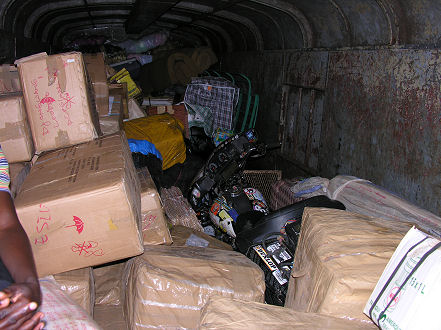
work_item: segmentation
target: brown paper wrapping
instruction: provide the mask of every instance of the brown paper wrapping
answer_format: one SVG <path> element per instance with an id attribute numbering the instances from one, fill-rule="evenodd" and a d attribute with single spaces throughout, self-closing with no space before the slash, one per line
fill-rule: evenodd
<path id="1" fill-rule="evenodd" d="M 123 285 L 122 281 L 123 277 L 123 273 L 126 261 L 118 261 L 116 263 L 98 267 L 94 267 L 93 271 L 95 282 L 95 305 L 109 305 L 116 306 L 120 305 L 123 298 L 123 293 L 122 291 Z"/>
<path id="2" fill-rule="evenodd" d="M 110 330 L 124 330 L 128 329 L 123 314 L 123 307 L 122 302 L 123 296 L 123 273 L 126 261 L 117 261 L 119 262 L 93 268 L 93 272 L 95 281 L 95 296 L 94 319 L 103 329 Z"/>
<path id="3" fill-rule="evenodd" d="M 410 226 L 404 223 L 395 223 L 356 214 L 345 211 L 320 208 L 305 208 L 303 215 L 301 233 L 295 255 L 294 265 L 292 271 L 285 306 L 296 311 L 321 313 L 342 318 L 346 318 L 369 323 L 370 321 L 363 313 L 363 309 L 386 265 L 399 243 Z"/>
<path id="4" fill-rule="evenodd" d="M 265 286 L 262 270 L 250 260 L 237 252 L 214 249 L 204 249 L 192 247 L 146 246 L 144 255 L 129 260 L 125 270 L 124 281 L 126 285 L 124 309 L 128 324 L 130 329 L 157 328 L 197 328 L 200 316 L 200 310 L 207 301 L 210 296 L 219 295 L 251 301 L 263 302 Z"/>
<path id="5" fill-rule="evenodd" d="M 372 329 L 373 324 L 362 324 L 348 320 L 339 319 L 331 316 L 314 313 L 308 313 L 289 310 L 283 307 L 223 297 L 213 296 L 203 308 L 201 314 L 199 329 L 245 330 L 249 329 L 258 330 L 277 329 L 281 330 L 290 329 L 318 329 L 341 330 Z"/>
<path id="6" fill-rule="evenodd" d="M 54 279 L 63 291 L 65 292 L 77 303 L 86 311 L 93 316 L 93 312 L 95 297 L 94 281 L 91 267 L 84 268 L 70 271 L 54 275 Z"/>
<path id="7" fill-rule="evenodd" d="M 121 305 L 117 306 L 111 305 L 96 305 L 94 311 L 94 320 L 102 329 L 107 330 L 128 330 L 123 314 L 123 308 Z"/>

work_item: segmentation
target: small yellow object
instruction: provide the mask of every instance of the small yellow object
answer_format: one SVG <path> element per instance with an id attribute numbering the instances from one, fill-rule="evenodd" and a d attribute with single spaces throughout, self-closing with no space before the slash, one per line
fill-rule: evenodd
<path id="1" fill-rule="evenodd" d="M 132 79 L 129 72 L 124 68 L 118 72 L 113 76 L 110 79 L 110 81 L 115 81 L 119 83 L 123 83 L 123 82 L 127 83 L 128 96 L 132 98 L 134 98 L 142 93 L 141 92 L 140 90 Z"/>
<path id="2" fill-rule="evenodd" d="M 117 230 L 118 228 L 113 222 L 110 218 L 108 221 L 109 229 L 112 230 Z"/>

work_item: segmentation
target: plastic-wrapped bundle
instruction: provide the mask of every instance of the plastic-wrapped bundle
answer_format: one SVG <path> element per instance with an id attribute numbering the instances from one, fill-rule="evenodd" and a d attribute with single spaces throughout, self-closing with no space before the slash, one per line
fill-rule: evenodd
<path id="1" fill-rule="evenodd" d="M 142 53 L 162 45 L 166 42 L 168 38 L 168 34 L 164 32 L 159 32 L 147 35 L 137 40 L 129 39 L 119 43 L 116 45 L 122 48 L 128 53 Z"/>
<path id="2" fill-rule="evenodd" d="M 52 276 L 61 289 L 66 293 L 78 304 L 86 311 L 91 315 L 93 315 L 93 308 L 95 299 L 95 295 L 94 280 L 91 267 L 88 267 L 79 269 L 61 273 Z"/>
<path id="3" fill-rule="evenodd" d="M 224 330 L 255 329 L 276 329 L 280 330 L 287 329 L 327 329 L 340 330 L 371 329 L 376 327 L 372 324 L 361 324 L 352 321 L 321 314 L 313 313 L 308 313 L 290 310 L 282 307 L 255 302 L 229 298 L 225 297 L 213 296 L 202 310 L 199 329 L 220 329 Z"/>
<path id="4" fill-rule="evenodd" d="M 130 259 L 125 267 L 123 281 L 125 287 L 124 314 L 130 329 L 197 329 L 200 317 L 200 311 L 210 297 L 217 295 L 250 301 L 263 302 L 265 285 L 262 271 L 256 264 L 238 252 L 216 249 L 182 246 L 146 246 L 144 255 Z"/>
<path id="5" fill-rule="evenodd" d="M 412 223 L 429 233 L 439 238 L 441 237 L 441 218 L 438 216 L 398 196 L 382 187 L 378 186 L 367 180 L 351 176 L 339 175 L 330 180 L 327 194 L 331 199 L 335 199 L 343 203 L 349 212 L 350 211 L 369 216 L 376 217 L 391 221 L 403 221 Z"/>

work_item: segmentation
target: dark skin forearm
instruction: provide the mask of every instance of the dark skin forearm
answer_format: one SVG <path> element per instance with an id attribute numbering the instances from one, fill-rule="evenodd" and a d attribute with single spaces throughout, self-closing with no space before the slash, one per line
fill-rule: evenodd
<path id="1" fill-rule="evenodd" d="M 28 238 L 18 219 L 12 199 L 8 192 L 0 191 L 0 257 L 13 278 L 15 283 L 4 289 L 0 294 L 0 329 L 20 330 L 40 330 L 44 327 L 44 323 L 42 323 L 43 313 L 36 311 L 41 302 L 41 293 L 31 248 Z"/>
<path id="2" fill-rule="evenodd" d="M 40 305 L 40 294 L 39 285 L 31 248 L 28 238 L 17 217 L 11 196 L 6 192 L 0 191 L 0 257 L 16 283 L 25 283 L 34 288 L 31 299 Z"/>

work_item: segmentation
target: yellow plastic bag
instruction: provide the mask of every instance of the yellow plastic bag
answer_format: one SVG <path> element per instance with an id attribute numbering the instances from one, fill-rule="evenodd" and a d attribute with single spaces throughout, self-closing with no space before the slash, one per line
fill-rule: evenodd
<path id="1" fill-rule="evenodd" d="M 163 160 L 163 170 L 164 170 L 178 163 L 183 163 L 186 158 L 186 148 L 183 136 L 184 127 L 181 122 L 169 114 L 168 113 L 139 118 L 124 122 L 124 129 L 128 139 L 146 140 L 154 144 L 157 150 L 161 153 Z"/>

